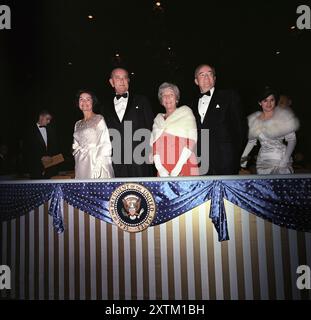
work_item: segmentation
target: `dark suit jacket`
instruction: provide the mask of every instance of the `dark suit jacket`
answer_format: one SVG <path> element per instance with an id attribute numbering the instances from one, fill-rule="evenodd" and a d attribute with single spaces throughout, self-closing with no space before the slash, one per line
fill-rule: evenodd
<path id="1" fill-rule="evenodd" d="M 153 176 L 153 166 L 146 163 L 136 163 L 133 161 L 135 148 L 142 142 L 148 146 L 149 146 L 150 135 L 146 139 L 139 137 L 134 139 L 139 141 L 133 141 L 133 135 L 140 129 L 148 129 L 150 134 L 153 124 L 154 116 L 149 100 L 144 96 L 132 94 L 130 91 L 126 110 L 121 123 L 119 119 L 114 106 L 113 97 L 106 101 L 101 109 L 101 114 L 103 115 L 109 129 L 113 152 L 113 159 L 112 157 L 114 172 L 116 177 L 136 177 Z M 147 159 L 149 155 L 144 152 L 137 152 Z M 119 140 L 115 135 L 116 131 L 121 135 Z M 132 129 L 128 128 L 131 123 Z M 139 151 L 137 148 L 135 152 Z"/>
<path id="2" fill-rule="evenodd" d="M 47 179 L 56 174 L 57 174 L 57 167 L 51 167 L 45 170 L 40 159 L 44 156 L 52 156 L 60 153 L 59 146 L 55 132 L 49 124 L 46 129 L 47 133 L 47 146 L 46 146 L 37 124 L 33 124 L 26 132 L 25 143 L 25 150 L 24 150 L 28 165 L 28 167 L 31 179 Z"/>
<path id="3" fill-rule="evenodd" d="M 240 158 L 246 142 L 247 125 L 246 118 L 242 109 L 240 99 L 237 93 L 231 90 L 219 90 L 215 89 L 203 122 L 202 124 L 198 110 L 199 96 L 190 104 L 196 119 L 198 130 L 198 156 L 201 156 L 203 162 L 208 154 L 209 165 L 208 172 L 205 171 L 201 174 L 221 175 L 234 174 L 238 174 L 240 163 Z M 209 137 L 208 142 L 203 136 L 201 129 L 208 129 Z M 201 169 L 205 164 L 201 163 Z"/>

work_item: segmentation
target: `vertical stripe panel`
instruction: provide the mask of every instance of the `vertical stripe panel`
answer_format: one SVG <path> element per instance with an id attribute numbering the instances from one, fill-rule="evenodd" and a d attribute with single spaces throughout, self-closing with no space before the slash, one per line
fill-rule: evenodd
<path id="1" fill-rule="evenodd" d="M 118 229 L 118 241 L 119 263 L 119 298 L 120 300 L 129 299 L 131 298 L 131 265 L 130 256 L 131 258 L 130 251 L 130 241 L 129 234 L 124 232 L 120 229 Z M 126 245 L 125 243 L 126 240 Z M 126 287 L 127 284 L 127 289 Z"/>
<path id="2" fill-rule="evenodd" d="M 162 240 L 160 234 L 160 226 L 156 226 L 153 228 L 154 232 L 154 240 L 153 244 L 154 250 L 154 258 L 155 278 L 155 284 L 156 292 L 155 290 L 156 298 L 154 299 L 161 299 L 162 297 L 162 282 L 161 261 L 161 250 Z"/>
<path id="3" fill-rule="evenodd" d="M 182 300 L 188 300 L 188 284 L 187 263 L 187 253 L 186 232 L 186 227 L 185 214 L 178 216 L 179 220 L 180 238 L 180 248 L 181 268 L 181 276 L 182 296 Z"/>
<path id="4" fill-rule="evenodd" d="M 58 271 L 58 298 L 59 300 L 63 300 L 64 298 L 64 231 L 63 233 L 55 234 L 56 239 L 57 237 L 58 243 L 58 255 L 57 260 L 58 258 L 58 267 L 57 265 Z M 63 199 L 61 204 L 62 208 L 64 206 Z"/>
<path id="5" fill-rule="evenodd" d="M 300 299 L 300 291 L 297 287 L 296 284 L 297 276 L 296 272 L 297 268 L 299 265 L 298 255 L 297 236 L 297 232 L 294 230 L 288 229 L 289 238 L 290 252 L 291 272 L 290 272 L 292 283 L 292 289 L 293 299 L 295 300 Z"/>
<path id="6" fill-rule="evenodd" d="M 306 265 L 307 263 L 306 249 L 305 240 L 305 233 L 299 231 L 297 232 L 298 248 L 298 255 L 299 265 Z M 300 291 L 301 295 L 300 298 L 303 300 L 307 300 L 308 298 L 308 291 L 306 290 L 302 290 Z"/>
<path id="7" fill-rule="evenodd" d="M 57 265 L 58 271 L 58 298 L 59 300 L 63 300 L 64 298 L 64 283 L 65 279 L 64 274 L 64 234 L 66 231 L 65 232 L 57 234 L 55 234 L 56 239 L 57 237 L 58 243 L 58 267 Z"/>
<path id="8" fill-rule="evenodd" d="M 143 272 L 143 299 L 148 299 L 149 297 L 149 271 L 148 273 L 149 267 L 149 259 L 148 246 L 149 248 L 148 239 L 148 230 L 149 230 L 153 229 L 151 228 L 148 229 L 143 231 L 142 234 L 142 248 Z"/>
<path id="9" fill-rule="evenodd" d="M 7 244 L 6 251 L 7 251 L 6 256 L 7 261 L 6 265 L 8 265 L 12 272 L 12 264 L 11 249 L 12 245 L 11 240 L 11 234 L 12 226 L 11 228 L 12 222 L 12 220 L 9 220 L 7 223 L 7 241 L 6 239 Z M 11 284 L 10 289 L 5 289 L 6 293 L 6 298 L 9 298 L 10 296 L 10 294 L 12 286 Z M 11 275 L 11 283 L 12 281 L 12 273 Z"/>
<path id="10" fill-rule="evenodd" d="M 208 265 L 209 290 L 209 296 L 211 300 L 215 300 L 216 298 L 216 292 L 215 271 L 215 265 L 214 260 L 215 262 L 214 253 L 214 227 L 210 219 L 209 218 L 206 225 L 207 243 Z M 210 204 L 210 200 L 206 206 L 206 216 L 209 217 Z"/>
<path id="11" fill-rule="evenodd" d="M 6 221 L 2 222 L 2 264 L 7 265 L 7 245 L 8 247 L 7 240 L 7 227 L 8 223 L 9 222 Z M 6 297 L 6 290 L 1 290 L 1 297 Z"/>
<path id="12" fill-rule="evenodd" d="M 281 231 L 281 239 L 282 253 L 283 273 L 283 278 L 285 295 L 285 299 L 287 300 L 291 300 L 292 298 L 292 286 L 290 274 L 290 256 L 289 245 L 288 232 L 286 228 L 282 226 Z"/>
<path id="13" fill-rule="evenodd" d="M 6 250 L 6 233 L 5 229 L 6 225 L 6 222 L 2 221 L 4 222 L 0 222 L 0 265 L 4 265 L 6 264 L 5 253 L 4 253 Z M 0 290 L 0 298 L 4 298 L 5 296 L 5 290 Z"/>
<path id="14" fill-rule="evenodd" d="M 24 272 L 25 278 L 25 299 L 28 300 L 29 298 L 29 218 L 29 214 L 26 214 L 25 217 L 25 242 L 23 245 L 23 249 L 25 252 L 25 268 Z"/>
<path id="15" fill-rule="evenodd" d="M 84 214 L 83 212 L 79 210 L 79 256 L 80 266 L 79 264 L 80 269 L 79 276 L 79 280 L 80 292 L 79 299 L 84 300 L 86 299 L 85 284 L 86 279 L 85 278 L 85 227 Z"/>
<path id="16" fill-rule="evenodd" d="M 266 220 L 264 221 L 265 225 L 265 235 L 266 245 L 267 265 L 268 282 L 269 294 L 269 299 L 271 300 L 275 300 L 276 298 L 276 289 L 275 276 L 274 255 L 273 235 L 272 230 L 272 224 Z"/>
<path id="17" fill-rule="evenodd" d="M 165 223 L 160 225 L 160 233 L 161 245 L 160 249 L 161 269 L 162 289 L 162 299 L 165 300 L 169 299 L 168 286 L 168 278 L 167 257 L 167 244 L 166 229 L 166 225 Z"/>
<path id="18" fill-rule="evenodd" d="M 181 276 L 181 268 L 180 247 L 180 239 L 179 222 L 179 218 L 176 218 L 172 220 L 172 227 L 173 249 L 173 257 L 174 283 L 174 287 L 175 291 L 174 293 L 174 297 L 177 301 L 182 299 Z"/>
<path id="19" fill-rule="evenodd" d="M 222 255 L 221 244 L 218 240 L 218 234 L 215 228 L 213 228 L 214 251 L 215 274 L 216 294 L 216 299 L 219 300 L 223 300 L 224 298 L 223 276 L 222 267 Z"/>
<path id="20" fill-rule="evenodd" d="M 135 233 L 131 233 L 130 236 L 130 249 L 131 269 L 131 299 L 137 300 L 137 276 L 136 278 L 137 273 L 136 269 L 137 265 L 136 260 L 136 237 Z"/>
<path id="21" fill-rule="evenodd" d="M 244 270 L 244 263 L 243 242 L 243 236 L 241 216 L 241 211 L 239 207 L 234 206 L 234 216 L 235 232 L 236 252 L 237 270 L 238 286 L 238 290 L 239 300 L 244 300 L 245 298 L 245 289 L 246 283 L 245 285 Z"/>
<path id="22" fill-rule="evenodd" d="M 230 287 L 230 294 L 231 300 L 237 300 L 238 298 L 238 293 L 237 272 L 236 249 L 235 235 L 234 214 L 234 205 L 226 200 L 226 202 L 227 221 L 229 236 L 230 234 L 230 239 L 228 242 L 228 253 L 229 265 Z"/>
<path id="23" fill-rule="evenodd" d="M 148 255 L 149 259 L 148 260 L 148 265 L 149 285 L 149 291 L 147 295 L 148 295 L 150 300 L 155 300 L 157 297 L 156 279 L 156 275 L 155 246 L 155 237 L 156 239 L 155 233 L 155 229 L 158 227 L 152 227 L 148 229 Z"/>
<path id="24" fill-rule="evenodd" d="M 11 259 L 11 285 L 10 296 L 13 300 L 15 298 L 16 290 L 15 291 L 16 283 L 16 277 L 17 273 L 16 263 L 16 219 L 12 219 L 14 220 L 11 220 L 11 237 L 10 242 L 11 240 L 11 253 L 10 251 Z"/>
<path id="25" fill-rule="evenodd" d="M 222 268 L 223 280 L 223 297 L 225 300 L 229 300 L 230 298 L 230 285 L 229 266 L 229 260 L 228 245 L 228 241 L 224 241 L 220 243 L 221 247 Z M 228 208 L 226 205 L 227 200 L 223 200 L 224 202 L 226 213 L 228 216 Z"/>
<path id="26" fill-rule="evenodd" d="M 96 260 L 96 234 L 95 217 L 91 216 L 89 216 L 90 220 L 89 221 L 89 236 L 90 256 L 90 299 L 95 300 L 96 300 L 97 294 L 97 289 L 96 282 L 97 278 L 96 265 L 97 261 Z"/>
<path id="27" fill-rule="evenodd" d="M 91 295 L 90 276 L 90 218 L 91 216 L 87 213 L 83 213 L 84 217 L 84 244 L 85 242 L 84 251 L 84 257 L 85 277 L 85 298 L 86 300 L 90 300 Z"/>
<path id="28" fill-rule="evenodd" d="M 39 248 L 39 211 L 42 206 L 39 206 L 41 207 L 35 209 L 34 212 L 34 298 L 36 301 L 39 297 Z"/>
<path id="29" fill-rule="evenodd" d="M 123 273 L 124 284 L 123 287 L 125 291 L 125 299 L 130 301 L 131 297 L 131 272 L 133 272 L 131 268 L 131 262 L 130 239 L 130 235 L 127 231 L 123 233 L 124 241 L 124 266 L 122 267 Z"/>
<path id="30" fill-rule="evenodd" d="M 44 206 L 44 299 L 48 301 L 50 293 L 49 280 L 49 272 L 50 274 L 49 267 L 49 220 L 48 207 L 48 203 L 45 203 Z"/>
<path id="31" fill-rule="evenodd" d="M 35 267 L 34 263 L 35 263 L 34 259 L 35 261 L 34 253 L 35 255 L 34 234 L 35 236 L 34 221 L 35 211 L 31 211 L 29 214 L 29 243 L 28 241 L 29 247 L 29 300 L 33 300 L 35 296 L 34 288 L 35 284 L 34 277 L 35 279 Z"/>
<path id="32" fill-rule="evenodd" d="M 276 295 L 278 300 L 284 300 L 285 296 L 284 293 L 283 272 L 282 256 L 281 237 L 281 232 L 280 227 L 274 224 L 273 225 L 273 241 L 274 255 L 275 271 L 276 291 Z"/>
<path id="33" fill-rule="evenodd" d="M 192 210 L 184 214 L 185 215 L 186 225 L 186 239 L 187 261 L 187 267 L 188 289 L 188 300 L 192 300 L 196 299 L 195 294 L 195 283 L 194 272 L 195 274 L 194 265 L 194 254 L 193 247 L 194 249 L 193 234 L 193 229 L 192 216 L 196 210 Z"/>
<path id="34" fill-rule="evenodd" d="M 258 243 L 259 267 L 260 291 L 261 299 L 264 300 L 268 300 L 269 298 L 269 294 L 267 268 L 266 244 L 265 237 L 265 224 L 264 220 L 256 216 L 257 226 Z"/>
<path id="35" fill-rule="evenodd" d="M 80 223 L 79 210 L 75 208 L 74 209 L 74 273 L 75 293 L 75 298 L 76 300 L 80 299 L 80 260 L 84 257 L 80 257 Z"/>
<path id="36" fill-rule="evenodd" d="M 202 287 L 201 282 L 202 284 L 201 275 L 201 261 L 200 250 L 201 252 L 200 245 L 200 236 L 199 211 L 199 207 L 197 207 L 192 213 L 192 222 L 193 227 L 192 231 L 193 235 L 193 239 L 194 265 L 195 290 L 195 299 L 198 300 L 202 300 Z"/>
<path id="37" fill-rule="evenodd" d="M 18 299 L 19 299 L 20 295 L 20 217 L 16 218 L 16 253 L 15 251 L 16 259 L 16 270 L 15 289 L 15 298 Z M 1 240 L 1 236 L 0 238 Z"/>
<path id="38" fill-rule="evenodd" d="M 137 299 L 139 300 L 143 300 L 143 292 L 144 294 L 143 286 L 144 288 L 143 281 L 144 281 L 143 276 L 143 271 L 142 244 L 142 232 L 138 232 L 140 233 L 135 234 L 136 240 L 136 276 L 137 282 L 136 280 L 137 294 Z"/>
<path id="39" fill-rule="evenodd" d="M 108 223 L 107 224 L 107 238 L 106 236 L 107 242 L 107 286 L 108 300 L 112 300 L 114 296 L 113 293 L 114 282 L 115 272 L 115 267 L 113 263 L 113 259 L 112 230 L 112 224 Z"/>
<path id="40" fill-rule="evenodd" d="M 96 299 L 101 300 L 103 299 L 102 294 L 102 271 L 101 273 L 102 267 L 102 263 L 101 254 L 102 250 L 101 241 L 101 225 L 102 221 L 99 219 L 95 219 L 95 229 L 96 237 L 95 235 L 96 241 L 96 266 L 95 264 L 96 272 Z"/>
<path id="41" fill-rule="evenodd" d="M 107 229 L 108 223 L 101 221 L 100 225 L 101 231 L 101 262 L 102 286 L 102 299 L 107 300 L 108 298 L 108 272 L 107 274 L 108 266 L 108 259 L 107 246 L 108 242 L 107 237 Z M 109 277 L 111 277 L 112 273 L 109 273 Z"/>
<path id="42" fill-rule="evenodd" d="M 305 234 L 306 248 L 307 264 L 311 269 L 311 233 L 307 233 L 307 231 Z M 309 291 L 309 298 L 311 301 L 311 290 L 307 290 Z"/>
<path id="43" fill-rule="evenodd" d="M 253 294 L 253 288 L 252 267 L 251 254 L 250 243 L 249 222 L 249 214 L 244 210 L 240 209 L 241 214 L 242 230 L 243 252 L 243 259 L 245 286 L 245 299 L 250 300 L 254 299 Z"/>
<path id="44" fill-rule="evenodd" d="M 38 227 L 39 229 L 35 231 L 37 232 L 39 236 L 39 298 L 40 300 L 44 300 L 44 283 L 45 285 L 44 279 L 47 274 L 45 274 L 44 263 L 45 263 L 44 258 L 44 250 L 45 246 L 44 239 L 45 241 L 44 232 L 45 232 L 44 225 L 45 208 L 43 204 L 42 206 L 39 207 Z"/>
<path id="45" fill-rule="evenodd" d="M 48 228 L 49 236 L 48 243 L 49 241 L 49 298 L 50 300 L 54 300 L 54 233 L 53 220 L 52 216 L 48 215 L 49 224 Z"/>
<path id="46" fill-rule="evenodd" d="M 168 222 L 166 222 L 167 240 L 167 258 L 168 272 L 167 277 L 168 275 L 168 280 L 169 300 L 173 300 L 175 296 L 174 279 L 174 261 L 173 242 L 173 241 L 172 220 Z"/>
<path id="47" fill-rule="evenodd" d="M 260 289 L 259 268 L 259 263 L 258 244 L 257 223 L 256 216 L 252 214 L 249 214 L 249 229 L 250 233 L 251 261 L 252 268 L 253 290 L 253 296 L 255 300 L 259 300 L 260 298 Z"/>
<path id="48" fill-rule="evenodd" d="M 25 215 L 24 215 L 20 217 L 20 277 L 19 286 L 20 284 L 19 293 L 19 299 L 25 300 Z"/>
<path id="49" fill-rule="evenodd" d="M 68 246 L 69 262 L 69 299 L 74 301 L 75 297 L 75 285 L 76 287 L 75 278 L 75 238 L 74 240 L 75 234 L 74 211 L 73 207 L 69 205 L 68 208 L 68 234 L 69 242 Z"/>
<path id="50" fill-rule="evenodd" d="M 207 241 L 206 230 L 207 217 L 206 210 L 206 205 L 205 203 L 199 207 L 199 231 L 198 229 L 200 240 L 200 256 L 201 262 L 200 269 L 201 277 L 202 299 L 204 300 L 208 300 L 209 298 L 209 287 L 208 266 Z M 177 299 L 181 299 L 181 296 L 180 298 Z"/>
<path id="51" fill-rule="evenodd" d="M 59 284 L 59 242 L 59 236 L 54 227 L 52 227 L 53 232 L 54 236 L 54 298 L 55 300 L 59 300 L 59 289 L 60 291 Z"/>
<path id="52" fill-rule="evenodd" d="M 120 295 L 119 290 L 119 281 L 120 277 L 119 268 L 119 255 L 118 236 L 118 228 L 116 225 L 112 225 L 112 248 L 113 266 L 112 264 L 113 272 L 113 296 L 114 300 L 118 300 Z"/>
<path id="53" fill-rule="evenodd" d="M 64 234 L 64 299 L 68 300 L 70 297 L 70 281 L 69 276 L 70 278 L 69 259 L 69 230 L 72 226 L 71 224 L 69 227 L 69 212 L 68 203 L 64 201 L 63 204 L 64 204 L 63 208 L 64 216 L 64 225 L 65 229 Z"/>

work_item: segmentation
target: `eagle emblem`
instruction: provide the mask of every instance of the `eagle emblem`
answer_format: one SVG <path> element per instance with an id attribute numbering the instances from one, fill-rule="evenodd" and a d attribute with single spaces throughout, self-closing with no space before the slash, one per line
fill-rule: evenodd
<path id="1" fill-rule="evenodd" d="M 122 211 L 123 215 L 128 217 L 132 220 L 139 219 L 144 210 L 145 209 L 141 208 L 141 198 L 134 194 L 130 194 L 128 195 L 122 199 L 123 205 Z"/>

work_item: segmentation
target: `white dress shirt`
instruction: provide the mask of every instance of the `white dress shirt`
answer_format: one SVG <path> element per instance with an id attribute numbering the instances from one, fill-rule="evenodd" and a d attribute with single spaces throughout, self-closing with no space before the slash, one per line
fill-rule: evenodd
<path id="1" fill-rule="evenodd" d="M 200 115 L 201 119 L 201 123 L 203 123 L 204 119 L 208 109 L 208 107 L 210 103 L 213 93 L 215 89 L 214 87 L 210 90 L 211 96 L 205 95 L 199 99 L 198 107 L 198 111 Z"/>
<path id="2" fill-rule="evenodd" d="M 121 97 L 120 99 L 114 98 L 114 102 L 115 110 L 117 114 L 120 121 L 121 122 L 122 122 L 126 109 L 128 101 L 129 94 L 127 91 L 127 98 Z"/>
<path id="3" fill-rule="evenodd" d="M 40 125 L 37 123 L 38 128 L 41 134 L 46 146 L 47 146 L 47 134 L 46 127 L 41 127 L 40 129 Z"/>

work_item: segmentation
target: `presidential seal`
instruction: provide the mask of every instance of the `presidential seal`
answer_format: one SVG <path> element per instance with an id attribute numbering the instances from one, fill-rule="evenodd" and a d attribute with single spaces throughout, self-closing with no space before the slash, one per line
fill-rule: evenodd
<path id="1" fill-rule="evenodd" d="M 113 220 L 119 228 L 125 231 L 132 232 L 139 232 L 144 230 L 151 224 L 155 217 L 156 213 L 156 205 L 153 196 L 149 190 L 142 185 L 135 183 L 125 183 L 114 190 L 110 198 L 109 205 L 109 211 Z"/>

